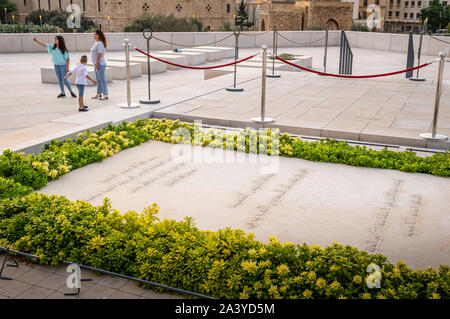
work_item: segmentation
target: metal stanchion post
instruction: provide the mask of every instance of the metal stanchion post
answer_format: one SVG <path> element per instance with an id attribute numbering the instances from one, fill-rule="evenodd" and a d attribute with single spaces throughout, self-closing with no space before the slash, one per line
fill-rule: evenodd
<path id="1" fill-rule="evenodd" d="M 235 62 L 237 61 L 238 60 L 239 50 L 239 39 L 240 31 L 239 27 L 235 27 L 234 31 L 233 31 L 235 38 Z M 236 62 L 234 65 L 234 82 L 233 87 L 229 88 L 226 88 L 226 91 L 235 92 L 241 92 L 245 90 L 242 88 L 238 88 L 236 87 L 237 75 L 237 65 Z"/>
<path id="2" fill-rule="evenodd" d="M 130 63 L 129 48 L 130 42 L 129 44 L 129 39 L 124 39 L 124 41 L 123 45 L 125 46 L 126 66 L 126 71 L 127 91 L 127 103 L 125 104 L 121 104 L 120 107 L 123 108 L 129 108 L 127 109 L 134 108 L 138 108 L 140 104 L 135 103 L 131 103 L 131 93 L 130 72 Z"/>
<path id="3" fill-rule="evenodd" d="M 272 74 L 268 74 L 267 77 L 272 78 L 279 78 L 282 76 L 279 74 L 275 74 L 274 72 L 275 62 L 275 58 L 277 55 L 277 39 L 278 41 L 276 25 L 273 25 L 273 48 L 272 53 L 273 51 L 272 62 Z"/>
<path id="4" fill-rule="evenodd" d="M 437 134 L 437 126 L 439 110 L 440 98 L 442 91 L 442 81 L 444 66 L 445 58 L 447 54 L 444 52 L 440 52 L 439 57 L 440 55 L 438 70 L 437 85 L 436 87 L 435 106 L 433 119 L 431 133 L 424 133 L 420 134 L 421 137 L 432 141 L 442 141 L 447 139 L 447 136 L 441 134 Z"/>
<path id="5" fill-rule="evenodd" d="M 261 115 L 260 117 L 256 117 L 251 119 L 253 122 L 262 124 L 274 122 L 275 120 L 271 118 L 267 117 L 265 117 L 265 108 L 266 86 L 266 78 L 267 56 L 267 46 L 263 44 L 262 48 L 263 52 L 262 61 L 262 75 L 261 96 Z"/>
<path id="6" fill-rule="evenodd" d="M 160 99 L 152 99 L 151 96 L 151 63 L 150 58 L 148 55 L 150 55 L 150 41 L 152 37 L 152 30 L 150 29 L 145 29 L 143 32 L 143 37 L 147 40 L 147 65 L 148 85 L 148 99 L 141 99 L 139 102 L 143 104 L 155 104 L 160 103 Z"/>
<path id="7" fill-rule="evenodd" d="M 327 57 L 328 40 L 328 30 L 329 28 L 327 23 L 325 31 L 325 39 L 324 56 L 323 66 L 324 68 L 324 73 L 326 73 Z"/>

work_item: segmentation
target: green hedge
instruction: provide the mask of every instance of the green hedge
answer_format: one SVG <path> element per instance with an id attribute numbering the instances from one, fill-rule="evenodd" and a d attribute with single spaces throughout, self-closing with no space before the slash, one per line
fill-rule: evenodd
<path id="1" fill-rule="evenodd" d="M 449 176 L 450 152 L 422 158 L 411 152 L 376 151 L 331 140 L 316 142 L 308 142 L 282 134 L 278 130 L 258 132 L 249 129 L 237 131 L 230 136 L 219 130 L 203 130 L 197 125 L 175 121 L 146 119 L 117 126 L 110 126 L 95 133 L 86 132 L 79 135 L 77 139 L 50 143 L 42 153 L 29 155 L 6 151 L 0 157 L 0 245 L 39 255 L 43 264 L 56 264 L 65 259 L 217 297 L 232 298 L 449 298 L 450 275 L 449 266 L 441 266 L 438 270 L 430 269 L 413 271 L 402 263 L 391 265 L 383 255 L 372 255 L 354 248 L 337 244 L 324 248 L 289 243 L 281 244 L 273 236 L 266 245 L 240 230 L 223 229 L 216 232 L 198 230 L 190 217 L 180 222 L 169 220 L 159 221 L 156 216 L 158 209 L 155 204 L 139 214 L 132 211 L 121 214 L 111 208 L 108 200 L 98 208 L 82 201 L 71 201 L 64 197 L 30 193 L 63 174 L 149 140 L 155 140 L 172 143 L 182 143 L 250 152 L 266 152 L 270 154 L 358 166 L 386 168 L 444 176 Z M 366 279 L 373 279 L 366 269 L 372 263 L 381 266 L 381 289 L 368 289 Z M 180 135 L 180 129 L 189 136 Z"/>
<path id="2" fill-rule="evenodd" d="M 450 298 L 450 270 L 448 266 L 441 266 L 438 271 L 431 269 L 412 271 L 403 262 L 392 266 L 383 255 L 371 255 L 356 248 L 335 243 L 326 248 L 288 243 L 281 244 L 272 236 L 267 245 L 253 239 L 253 234 L 245 234 L 242 230 L 223 229 L 216 232 L 198 230 L 190 217 L 180 222 L 169 220 L 159 221 L 156 216 L 158 209 L 155 204 L 145 209 L 141 214 L 131 211 L 122 214 L 112 209 L 107 198 L 102 206 L 95 207 L 83 201 L 71 201 L 64 197 L 32 193 L 20 198 L 4 199 L 0 203 L 0 245 L 39 255 L 42 263 L 56 265 L 64 259 L 161 283 L 220 298 L 444 298 Z M 366 272 L 371 262 L 381 267 L 381 289 L 369 289 L 365 282 L 371 275 Z"/>

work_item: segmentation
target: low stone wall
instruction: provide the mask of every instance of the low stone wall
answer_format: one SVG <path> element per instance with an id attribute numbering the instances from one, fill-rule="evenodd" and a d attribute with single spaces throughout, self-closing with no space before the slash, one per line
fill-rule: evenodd
<path id="1" fill-rule="evenodd" d="M 407 52 L 409 34 L 402 34 L 346 31 L 347 37 L 352 48 L 360 48 L 399 52 Z M 234 47 L 234 36 L 226 38 L 231 32 L 164 32 L 162 33 L 154 33 L 154 36 L 165 41 L 190 46 L 202 46 L 225 38 L 227 39 L 209 46 Z M 0 34 L 0 53 L 24 53 L 43 52 L 43 48 L 32 41 L 34 36 L 46 43 L 52 43 L 55 34 L 28 34 Z M 324 31 L 280 31 L 281 35 L 297 44 L 290 42 L 282 37 L 278 37 L 278 47 L 294 47 L 313 42 L 310 46 L 324 46 L 324 40 L 314 42 L 324 36 Z M 71 52 L 89 52 L 94 40 L 92 33 L 63 33 L 67 46 Z M 123 50 L 122 42 L 127 37 L 136 47 L 146 48 L 146 42 L 141 33 L 107 33 L 108 50 Z M 273 36 L 271 32 L 246 32 L 239 37 L 239 47 L 244 48 L 260 48 L 264 43 L 271 48 Z M 450 54 L 450 44 L 439 41 L 428 36 L 423 36 L 422 55 L 437 55 L 441 50 Z M 183 47 L 178 45 L 173 45 L 155 39 L 151 40 L 151 50 L 165 50 Z M 338 46 L 340 42 L 340 31 L 329 31 L 329 46 Z M 414 44 L 416 53 L 419 43 L 419 35 L 414 35 Z M 435 37 L 447 42 L 450 42 L 450 37 Z"/>

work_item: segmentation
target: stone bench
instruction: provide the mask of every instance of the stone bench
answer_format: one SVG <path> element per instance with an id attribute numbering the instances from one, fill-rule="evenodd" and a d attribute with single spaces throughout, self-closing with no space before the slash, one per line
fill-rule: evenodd
<path id="1" fill-rule="evenodd" d="M 41 83 L 43 83 L 58 84 L 58 80 L 55 72 L 53 67 L 42 67 L 41 70 Z M 107 67 L 105 72 L 107 83 L 111 83 L 113 80 L 111 69 Z M 93 67 L 87 67 L 88 71 L 88 75 L 93 79 L 96 79 L 95 72 Z M 75 85 L 76 76 L 75 75 L 71 75 L 68 79 L 71 85 Z M 92 86 L 94 85 L 91 81 L 87 80 L 88 86 Z"/>
<path id="2" fill-rule="evenodd" d="M 151 73 L 151 74 L 162 73 L 167 71 L 167 68 L 165 63 L 152 59 L 150 59 Z M 132 63 L 136 63 L 141 64 L 141 70 L 142 74 L 147 74 L 148 69 L 147 68 L 147 57 L 144 58 L 146 59 L 136 58 L 130 59 L 130 64 Z M 123 58 L 111 58 L 107 60 L 109 61 L 116 62 L 121 62 L 125 63 L 125 59 Z"/>
<path id="3" fill-rule="evenodd" d="M 193 49 L 197 48 L 204 49 L 209 49 L 218 50 L 222 52 L 222 59 L 230 58 L 234 57 L 235 53 L 235 49 L 230 47 L 220 47 L 202 46 L 197 46 L 199 47 L 194 47 Z"/>
<path id="4" fill-rule="evenodd" d="M 165 50 L 167 51 L 163 51 L 157 52 L 160 54 L 176 56 L 183 56 L 187 57 L 187 62 L 188 66 L 193 66 L 203 64 L 207 63 L 206 62 L 206 55 L 205 53 L 197 52 L 188 52 L 184 51 L 180 52 L 174 52 L 170 50 Z"/>
<path id="5" fill-rule="evenodd" d="M 184 48 L 183 47 L 182 52 L 197 52 L 206 54 L 206 59 L 208 62 L 212 62 L 221 60 L 223 57 L 223 51 L 210 48 L 207 48 L 209 49 L 195 47 L 193 48 Z"/>
<path id="6" fill-rule="evenodd" d="M 217 77 L 222 76 L 228 74 L 230 74 L 234 72 L 232 69 L 228 68 L 223 68 L 225 69 L 210 69 L 204 70 L 204 80 L 206 80 Z"/>
<path id="7" fill-rule="evenodd" d="M 116 80 L 126 80 L 126 63 L 124 62 L 107 62 L 107 66 L 111 69 L 113 79 Z M 142 67 L 140 63 L 130 63 L 130 78 L 134 78 L 141 77 L 142 73 Z M 95 66 L 91 63 L 86 64 L 89 66 Z"/>

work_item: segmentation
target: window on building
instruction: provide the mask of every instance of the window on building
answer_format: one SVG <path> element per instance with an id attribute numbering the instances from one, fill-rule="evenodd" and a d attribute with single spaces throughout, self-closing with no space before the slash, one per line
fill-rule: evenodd
<path id="1" fill-rule="evenodd" d="M 86 9 L 86 5 L 85 0 L 83 0 L 82 3 L 82 7 L 83 7 L 82 9 L 85 13 Z"/>
<path id="2" fill-rule="evenodd" d="M 415 7 L 415 1 L 411 1 L 411 7 Z"/>
<path id="3" fill-rule="evenodd" d="M 400 5 L 401 1 L 402 0 L 397 0 L 397 5 Z"/>
<path id="4" fill-rule="evenodd" d="M 61 0 L 59 0 L 59 10 L 62 10 L 62 5 Z"/>
<path id="5" fill-rule="evenodd" d="M 419 19 L 421 15 L 420 13 L 417 13 L 416 16 L 417 19 Z"/>
<path id="6" fill-rule="evenodd" d="M 367 5 L 367 0 L 364 0 L 363 5 L 364 6 L 366 7 Z"/>
<path id="7" fill-rule="evenodd" d="M 447 1 L 443 1 L 442 4 L 443 6 L 447 6 L 448 1 L 447 3 Z"/>
<path id="8" fill-rule="evenodd" d="M 390 0 L 390 5 L 393 5 L 394 0 Z"/>
<path id="9" fill-rule="evenodd" d="M 146 3 L 144 3 L 144 5 L 142 7 L 145 12 L 147 12 L 149 9 L 150 8 L 148 4 Z"/>
<path id="10" fill-rule="evenodd" d="M 231 12 L 231 5 L 229 4 L 227 4 L 226 8 L 226 12 L 229 13 Z"/>
<path id="11" fill-rule="evenodd" d="M 378 5 L 379 5 L 379 0 L 375 0 L 375 4 Z"/>
<path id="12" fill-rule="evenodd" d="M 98 0 L 98 12 L 101 12 L 101 0 Z"/>
<path id="13" fill-rule="evenodd" d="M 388 14 L 389 17 L 392 17 L 392 11 L 389 11 Z"/>
<path id="14" fill-rule="evenodd" d="M 410 13 L 410 19 L 413 19 L 414 17 L 414 13 Z"/>
<path id="15" fill-rule="evenodd" d="M 409 1 L 405 1 L 405 7 L 408 7 L 409 5 Z"/>
<path id="16" fill-rule="evenodd" d="M 40 0 L 38 0 L 38 10 L 41 10 L 41 4 Z"/>
<path id="17" fill-rule="evenodd" d="M 421 7 L 422 5 L 422 1 L 418 1 L 417 4 L 418 7 Z"/>
<path id="18" fill-rule="evenodd" d="M 176 8 L 177 12 L 181 12 L 182 11 L 182 7 L 181 4 L 177 4 Z"/>
<path id="19" fill-rule="evenodd" d="M 407 19 L 407 15 L 409 14 L 405 13 L 404 14 L 404 19 Z"/>
<path id="20" fill-rule="evenodd" d="M 396 17 L 399 17 L 400 16 L 400 12 L 398 11 L 395 12 Z"/>
<path id="21" fill-rule="evenodd" d="M 211 5 L 209 4 L 207 4 L 205 8 L 207 12 L 210 12 L 212 9 Z"/>
<path id="22" fill-rule="evenodd" d="M 52 1 L 48 0 L 48 10 L 51 10 L 51 2 Z"/>
<path id="23" fill-rule="evenodd" d="M 25 7 L 26 5 L 27 7 L 27 1 L 25 0 L 23 2 Z"/>

